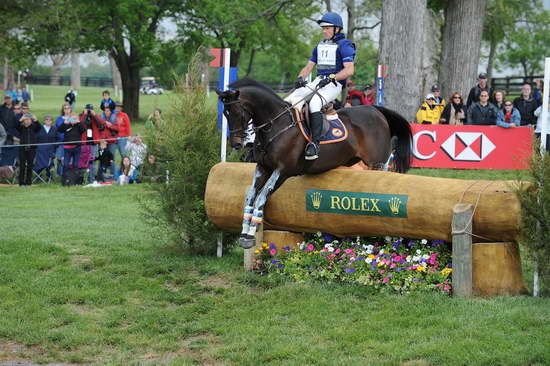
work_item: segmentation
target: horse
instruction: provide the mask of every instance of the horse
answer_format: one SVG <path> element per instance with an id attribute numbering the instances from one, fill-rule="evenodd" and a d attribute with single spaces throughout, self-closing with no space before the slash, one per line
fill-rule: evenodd
<path id="1" fill-rule="evenodd" d="M 228 87 L 234 90 L 216 91 L 224 107 L 223 112 L 227 119 L 230 133 L 229 142 L 234 149 L 240 149 L 250 122 L 256 134 L 253 150 L 255 159 L 257 163 L 251 187 L 246 194 L 241 235 L 239 241 L 242 248 L 249 249 L 255 245 L 255 237 L 258 226 L 263 223 L 263 211 L 269 197 L 274 192 L 290 177 L 306 174 L 319 174 L 340 166 L 351 166 L 361 161 L 371 168 L 381 168 L 387 163 L 393 152 L 393 171 L 404 173 L 410 168 L 412 135 L 409 123 L 395 111 L 379 106 L 359 106 L 337 110 L 339 117 L 349 132 L 346 140 L 335 143 L 321 145 L 319 158 L 315 160 L 304 160 L 304 150 L 308 142 L 299 129 L 292 113 L 292 106 L 276 94 L 272 89 L 250 78 L 246 78 L 235 81 Z"/>

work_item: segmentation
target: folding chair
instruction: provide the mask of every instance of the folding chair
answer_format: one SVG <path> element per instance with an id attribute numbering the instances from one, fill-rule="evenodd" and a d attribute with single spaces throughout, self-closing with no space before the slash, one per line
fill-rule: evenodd
<path id="1" fill-rule="evenodd" d="M 50 157 L 48 163 L 46 167 L 42 167 L 36 170 L 33 167 L 33 178 L 32 182 L 33 184 L 39 181 L 42 183 L 46 184 L 50 184 L 52 182 L 53 178 L 52 168 L 54 167 L 54 162 L 52 157 Z M 46 172 L 46 177 L 43 177 L 43 172 Z"/>

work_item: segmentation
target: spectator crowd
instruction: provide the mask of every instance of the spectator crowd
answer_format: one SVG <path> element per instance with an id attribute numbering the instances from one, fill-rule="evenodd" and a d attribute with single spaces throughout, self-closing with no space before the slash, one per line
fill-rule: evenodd
<path id="1" fill-rule="evenodd" d="M 38 179 L 51 181 L 54 169 L 64 185 L 113 183 L 122 184 L 145 182 L 161 182 L 165 174 L 153 155 L 147 155 L 147 146 L 139 136 L 132 136 L 132 126 L 129 116 L 125 113 L 123 103 L 112 101 L 109 91 L 104 91 L 96 112 L 94 105 L 89 104 L 78 114 L 74 111 L 76 93 L 70 89 L 65 97 L 58 116 L 45 115 L 41 122 L 30 110 L 31 96 L 24 88 L 15 92 L 5 92 L 4 102 L 0 107 L 0 178 L 11 178 L 18 170 L 18 182 L 20 186 L 30 185 Z M 160 110 L 155 111 L 151 129 L 160 123 Z M 120 161 L 120 165 L 116 166 L 116 160 Z"/>

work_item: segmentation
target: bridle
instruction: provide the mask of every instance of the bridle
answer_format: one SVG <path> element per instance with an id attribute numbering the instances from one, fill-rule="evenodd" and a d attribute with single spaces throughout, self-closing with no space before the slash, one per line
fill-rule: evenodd
<path id="1" fill-rule="evenodd" d="M 243 138 L 247 136 L 245 132 L 248 128 L 248 126 L 251 122 L 253 113 L 246 108 L 240 101 L 239 99 L 235 99 L 237 100 L 226 102 L 222 101 L 224 106 L 223 113 L 229 122 L 230 114 L 226 107 L 227 106 L 237 104 L 239 104 L 241 111 L 241 117 L 244 121 L 246 117 L 245 113 L 249 115 L 247 120 L 246 127 L 241 127 L 229 130 L 230 134 L 235 134 L 240 131 L 242 133 L 236 136 Z M 241 126 L 244 124 L 241 122 Z"/>

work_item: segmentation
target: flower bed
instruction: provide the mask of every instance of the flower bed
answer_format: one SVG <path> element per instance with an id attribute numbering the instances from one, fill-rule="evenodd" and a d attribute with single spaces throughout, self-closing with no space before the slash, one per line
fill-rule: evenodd
<path id="1" fill-rule="evenodd" d="M 274 243 L 264 243 L 261 248 L 256 249 L 256 261 L 254 267 L 257 272 L 282 275 L 299 281 L 310 279 L 358 283 L 384 291 L 403 293 L 420 290 L 430 290 L 450 293 L 452 289 L 450 275 L 452 271 L 450 245 L 441 240 L 423 240 L 385 237 L 353 238 L 338 239 L 328 234 L 318 233 L 310 236 L 296 248 L 286 247 L 278 250 Z"/>

